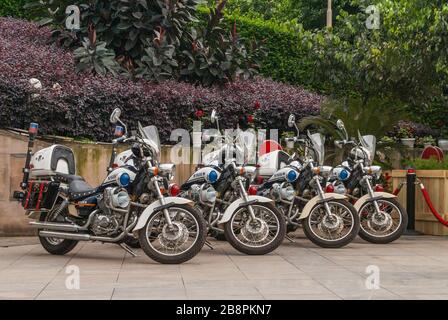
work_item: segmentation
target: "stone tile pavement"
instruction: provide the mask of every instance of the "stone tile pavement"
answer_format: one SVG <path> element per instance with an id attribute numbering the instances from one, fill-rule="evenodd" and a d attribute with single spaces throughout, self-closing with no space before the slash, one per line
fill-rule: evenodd
<path id="1" fill-rule="evenodd" d="M 221 299 L 438 299 L 448 299 L 448 239 L 443 237 L 420 236 L 416 237 L 405 237 L 389 245 L 373 245 L 359 239 L 343 249 L 324 249 L 315 246 L 302 235 L 298 235 L 293 244 L 287 241 L 273 253 L 265 256 L 244 256 L 224 242 L 213 241 L 214 250 L 204 247 L 201 253 L 190 262 L 180 265 L 160 265 L 147 258 L 142 251 L 138 250 L 139 257 L 133 258 L 116 245 L 93 243 L 80 243 L 74 251 L 64 256 L 50 256 L 36 242 L 36 238 L 10 240 L 0 237 L 0 299 Z M 67 289 L 66 282 L 71 265 L 79 267 L 80 275 L 80 289 Z M 379 288 L 371 290 L 366 285 L 372 270 L 379 270 Z"/>

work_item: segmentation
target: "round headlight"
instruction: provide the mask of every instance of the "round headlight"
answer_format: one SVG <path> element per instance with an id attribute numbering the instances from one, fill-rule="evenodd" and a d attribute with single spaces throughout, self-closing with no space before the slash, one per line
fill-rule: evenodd
<path id="1" fill-rule="evenodd" d="M 208 182 L 213 184 L 214 183 L 217 181 L 218 177 L 218 173 L 214 170 L 213 170 L 209 172 L 207 178 Z"/>
<path id="2" fill-rule="evenodd" d="M 123 191 L 121 191 L 118 193 L 113 195 L 112 198 L 112 204 L 116 207 L 126 208 L 129 206 L 130 202 L 130 198 L 127 192 Z"/>
<path id="3" fill-rule="evenodd" d="M 214 203 L 216 200 L 216 192 L 214 188 L 212 187 L 210 187 L 202 191 L 201 196 L 202 203 L 203 202 Z"/>
<path id="4" fill-rule="evenodd" d="M 298 177 L 298 173 L 294 170 L 290 170 L 287 175 L 286 177 L 288 182 L 294 182 Z"/>
<path id="5" fill-rule="evenodd" d="M 130 177 L 128 173 L 124 172 L 125 173 L 121 173 L 117 178 L 118 178 L 117 180 L 118 184 L 122 187 L 127 187 L 130 183 L 131 178 Z"/>
<path id="6" fill-rule="evenodd" d="M 281 189 L 281 198 L 286 200 L 291 201 L 294 199 L 295 195 L 295 191 L 293 187 L 289 185 L 290 186 L 285 187 Z"/>

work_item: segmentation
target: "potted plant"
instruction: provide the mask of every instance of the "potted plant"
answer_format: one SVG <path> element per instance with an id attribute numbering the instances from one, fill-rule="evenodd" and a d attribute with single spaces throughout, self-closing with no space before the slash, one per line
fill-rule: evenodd
<path id="1" fill-rule="evenodd" d="M 398 132 L 397 135 L 397 137 L 401 140 L 402 144 L 410 148 L 414 148 L 415 142 L 414 132 L 410 129 L 412 128 L 405 127 L 401 127 Z"/>
<path id="2" fill-rule="evenodd" d="M 418 146 L 422 146 L 424 148 L 428 148 L 426 147 L 432 146 L 436 144 L 436 140 L 430 135 L 431 136 L 419 137 L 416 142 L 416 143 Z"/>
<path id="3" fill-rule="evenodd" d="M 441 149 L 445 151 L 448 151 L 448 127 L 443 127 L 445 128 L 441 129 L 441 137 L 438 141 L 438 144 Z"/>

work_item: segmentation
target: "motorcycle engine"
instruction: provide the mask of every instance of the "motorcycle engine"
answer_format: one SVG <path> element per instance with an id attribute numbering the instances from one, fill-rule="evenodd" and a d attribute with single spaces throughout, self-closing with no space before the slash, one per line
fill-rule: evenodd
<path id="1" fill-rule="evenodd" d="M 98 213 L 94 215 L 91 226 L 91 229 L 96 236 L 111 236 L 117 233 L 122 225 L 125 214 L 123 211 L 129 206 L 130 198 L 126 190 L 119 188 L 113 188 L 109 187 L 104 190 L 102 198 L 98 200 L 99 209 L 100 209 Z"/>

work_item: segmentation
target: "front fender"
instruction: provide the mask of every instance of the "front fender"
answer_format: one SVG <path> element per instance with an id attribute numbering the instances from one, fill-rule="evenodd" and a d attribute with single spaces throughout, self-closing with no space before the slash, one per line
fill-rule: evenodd
<path id="1" fill-rule="evenodd" d="M 307 218 L 317 203 L 321 200 L 320 196 L 316 196 L 307 202 L 299 218 L 299 220 Z M 341 200 L 342 199 L 346 199 L 348 198 L 344 195 L 339 194 L 335 193 L 325 193 L 323 197 L 329 201 L 333 199 Z"/>
<path id="2" fill-rule="evenodd" d="M 140 216 L 136 225 L 132 232 L 134 232 L 144 228 L 148 220 L 152 215 L 158 211 L 157 208 L 161 207 L 162 205 L 159 199 L 149 205 L 143 212 Z M 189 205 L 194 206 L 194 202 L 190 200 L 184 198 L 176 197 L 166 197 L 165 199 L 164 197 L 165 203 L 166 204 L 185 204 Z"/>
<path id="3" fill-rule="evenodd" d="M 229 221 L 233 215 L 236 210 L 241 206 L 247 203 L 246 202 L 243 198 L 240 198 L 229 205 L 227 209 L 226 209 L 222 218 L 218 223 L 219 224 L 223 224 Z M 271 203 L 275 202 L 271 199 L 265 197 L 252 195 L 248 197 L 248 202 L 250 202 L 254 201 L 260 203 Z"/>
<path id="4" fill-rule="evenodd" d="M 358 212 L 366 202 L 368 202 L 371 198 L 371 196 L 367 194 L 358 199 L 354 206 Z M 384 192 L 374 192 L 374 197 L 375 199 L 380 198 L 378 199 L 384 198 L 389 199 L 396 198 L 398 197 L 393 194 Z"/>

